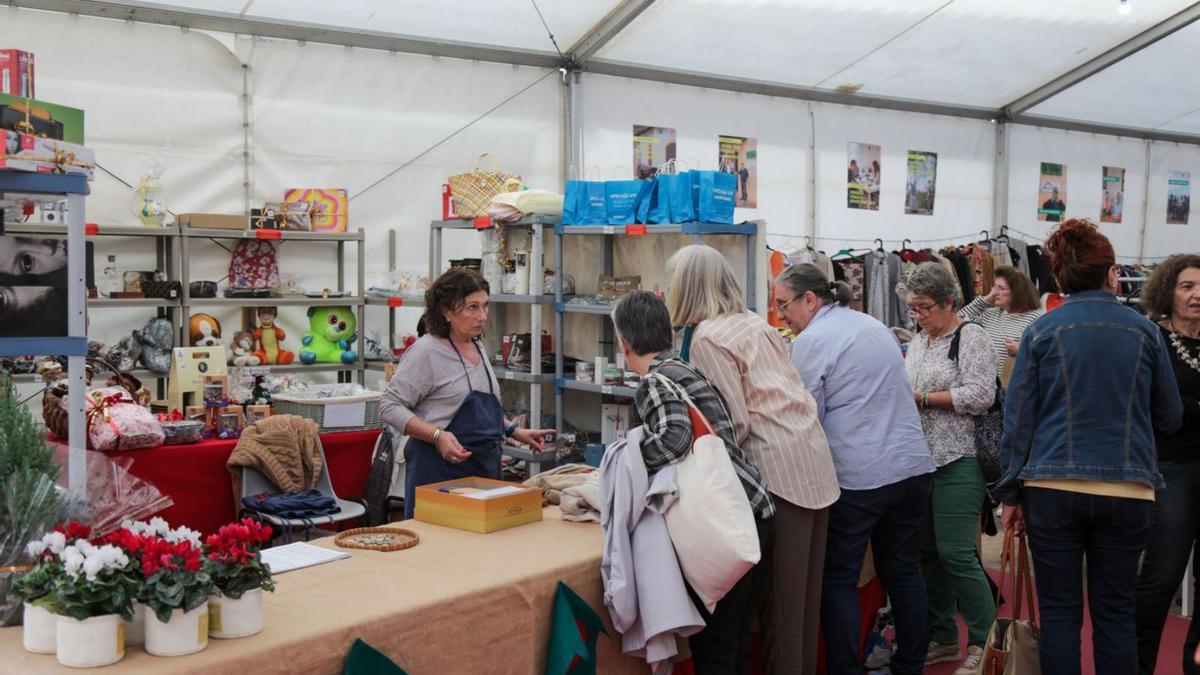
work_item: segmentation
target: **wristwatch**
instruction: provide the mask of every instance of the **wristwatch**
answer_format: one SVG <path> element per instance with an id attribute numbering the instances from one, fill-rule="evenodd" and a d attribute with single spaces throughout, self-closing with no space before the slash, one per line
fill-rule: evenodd
<path id="1" fill-rule="evenodd" d="M 512 436 L 518 428 L 518 424 L 516 421 L 512 421 L 504 430 L 505 437 L 512 437 Z"/>

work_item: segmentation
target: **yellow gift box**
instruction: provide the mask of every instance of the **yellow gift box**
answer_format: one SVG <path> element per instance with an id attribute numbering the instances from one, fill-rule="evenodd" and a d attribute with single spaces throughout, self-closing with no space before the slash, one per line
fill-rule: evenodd
<path id="1" fill-rule="evenodd" d="M 479 533 L 489 533 L 542 520 L 542 489 L 484 478 L 472 477 L 418 486 L 415 491 L 414 516 L 416 520 Z"/>

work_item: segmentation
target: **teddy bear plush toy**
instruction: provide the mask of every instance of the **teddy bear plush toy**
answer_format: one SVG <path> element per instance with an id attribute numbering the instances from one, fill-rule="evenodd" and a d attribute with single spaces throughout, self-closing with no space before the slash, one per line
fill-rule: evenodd
<path id="1" fill-rule="evenodd" d="M 189 335 L 192 347 L 214 347 L 220 344 L 221 326 L 218 320 L 209 314 L 199 313 L 190 315 L 189 326 Z"/>
<path id="2" fill-rule="evenodd" d="M 253 353 L 254 345 L 254 338 L 252 333 L 248 331 L 240 331 L 234 334 L 231 349 L 231 359 L 230 363 L 235 366 L 245 367 L 246 366 L 257 366 L 261 364 L 260 358 Z"/>
<path id="3" fill-rule="evenodd" d="M 307 364 L 320 363 L 336 363 L 351 364 L 357 361 L 359 355 L 351 348 L 357 339 L 356 330 L 356 318 L 351 308 L 343 305 L 333 307 L 313 307 L 308 310 L 310 329 L 301 339 L 303 347 L 299 353 L 300 362 Z"/>

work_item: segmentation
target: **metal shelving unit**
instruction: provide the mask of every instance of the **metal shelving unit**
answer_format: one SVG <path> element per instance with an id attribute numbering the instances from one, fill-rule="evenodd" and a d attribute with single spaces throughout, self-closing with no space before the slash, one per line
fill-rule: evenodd
<path id="1" fill-rule="evenodd" d="M 84 399 L 85 395 L 84 373 L 87 348 L 85 305 L 85 196 L 88 191 L 88 181 L 84 176 L 76 175 L 34 173 L 0 170 L 0 198 L 24 194 L 64 196 L 68 203 L 67 224 L 63 229 L 67 239 L 67 337 L 20 337 L 0 338 L 0 356 L 45 355 L 64 355 L 68 357 L 68 413 L 68 487 L 83 488 L 86 480 Z"/>
<path id="2" fill-rule="evenodd" d="M 344 233 L 265 230 L 226 230 L 183 227 L 179 229 L 182 296 L 180 303 L 184 316 L 189 318 L 193 307 L 217 307 L 250 308 L 265 306 L 303 306 L 349 306 L 355 309 L 358 326 L 358 362 L 352 365 L 332 364 L 290 364 L 286 366 L 271 365 L 272 372 L 339 372 L 339 381 L 350 381 L 355 373 L 360 384 L 365 381 L 364 342 L 365 311 L 366 301 L 363 295 L 365 288 L 365 236 L 362 229 Z M 208 239 L 213 241 L 251 239 L 282 242 L 293 241 L 337 243 L 337 291 L 346 292 L 345 247 L 348 242 L 356 244 L 357 280 L 355 295 L 341 298 L 310 298 L 303 296 L 293 296 L 258 298 L 191 298 L 190 293 L 190 241 L 197 238 Z M 181 344 L 186 344 L 186 321 L 181 321 L 180 332 Z"/>
<path id="3" fill-rule="evenodd" d="M 535 427 L 540 424 L 542 409 L 542 386 L 553 382 L 554 374 L 542 372 L 542 354 L 540 337 L 542 330 L 542 307 L 552 305 L 556 296 L 539 294 L 523 295 L 509 295 L 496 293 L 489 296 L 490 303 L 528 305 L 530 309 L 531 372 L 525 373 L 502 368 L 494 368 L 498 380 L 526 383 L 530 388 L 529 424 Z M 494 227 L 509 228 L 525 228 L 530 230 L 531 254 L 530 260 L 540 264 L 543 259 L 543 237 L 548 227 L 559 228 L 559 218 L 555 216 L 533 215 L 516 222 L 506 223 L 494 222 L 486 218 L 471 220 L 436 220 L 431 222 L 430 247 L 430 279 L 435 278 L 443 269 L 443 231 L 448 230 L 479 230 Z M 528 462 L 530 476 L 540 472 L 542 463 L 553 461 L 555 453 L 534 453 L 505 445 L 504 454 Z M 557 345 L 558 334 L 554 334 Z"/>
<path id="4" fill-rule="evenodd" d="M 563 260 L 564 239 L 581 235 L 603 235 L 603 274 L 613 275 L 614 250 L 617 237 L 634 237 L 667 234 L 691 235 L 693 243 L 703 243 L 704 235 L 738 235 L 747 237 L 747 282 L 745 286 L 747 305 L 753 311 L 756 304 L 756 266 L 760 232 L 758 223 L 750 222 L 730 225 L 690 222 L 688 223 L 648 225 L 637 224 L 627 225 L 568 226 L 555 225 L 555 276 L 557 284 L 554 302 L 555 312 L 555 339 L 561 341 L 564 330 L 564 315 L 569 314 L 587 314 L 601 317 L 600 345 L 604 355 L 611 360 L 614 356 L 615 340 L 611 323 L 606 318 L 611 312 L 613 304 L 597 303 L 567 303 L 561 289 L 564 277 Z M 563 404 L 564 390 L 579 391 L 622 399 L 632 399 L 636 389 L 618 385 L 599 385 L 588 382 L 580 382 L 564 376 L 561 344 L 556 357 L 555 378 L 555 405 L 556 425 L 560 432 L 563 428 Z"/>

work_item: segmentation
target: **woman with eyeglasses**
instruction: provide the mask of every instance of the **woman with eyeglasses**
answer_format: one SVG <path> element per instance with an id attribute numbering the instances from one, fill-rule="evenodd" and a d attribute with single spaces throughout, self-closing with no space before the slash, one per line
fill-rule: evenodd
<path id="1" fill-rule="evenodd" d="M 1043 674 L 1072 675 L 1081 673 L 1081 634 L 1084 603 L 1084 562 L 1086 558 L 1087 602 L 1093 627 L 1092 648 L 1097 675 L 1138 673 L 1135 592 L 1139 562 L 1150 538 L 1157 490 L 1166 487 L 1158 468 L 1155 433 L 1174 434 L 1181 425 L 1183 410 L 1168 344 L 1159 327 L 1115 299 L 1120 273 L 1111 243 L 1090 220 L 1065 221 L 1045 242 L 1055 280 L 1069 297 L 1062 306 L 1035 321 L 1022 337 L 1005 404 L 1000 463 L 1004 474 L 996 488 L 1004 505 L 1004 528 L 1028 532 L 1040 612 L 1039 659 Z"/>
<path id="2" fill-rule="evenodd" d="M 1016 354 L 1020 339 L 1026 328 L 1045 312 L 1041 311 L 1038 293 L 1029 277 L 1019 270 L 1010 266 L 1000 266 L 995 269 L 995 278 L 991 291 L 985 296 L 981 296 L 965 306 L 958 314 L 961 319 L 978 323 L 983 327 L 989 336 L 995 349 L 1000 370 L 1004 371 L 1007 364 Z"/>
<path id="3" fill-rule="evenodd" d="M 906 369 L 936 469 L 933 476 L 929 515 L 922 533 L 921 562 L 929 599 L 930 641 L 925 664 L 963 660 L 955 675 L 975 674 L 996 610 L 989 582 L 976 556 L 975 539 L 985 492 L 983 473 L 974 442 L 974 417 L 988 411 L 996 397 L 996 354 L 988 333 L 978 324 L 964 323 L 954 311 L 960 299 L 958 287 L 949 271 L 939 263 L 924 263 L 911 273 L 907 283 L 907 305 L 920 330 L 908 347 Z M 961 612 L 967 627 L 967 652 L 964 660 L 960 649 L 956 616 Z"/>
<path id="4" fill-rule="evenodd" d="M 407 349 L 385 392 L 380 409 L 381 419 L 410 438 L 404 450 L 406 464 L 405 497 L 405 518 L 413 517 L 415 487 L 465 477 L 501 478 L 501 439 L 506 436 L 540 451 L 545 430 L 524 429 L 503 417 L 498 382 L 486 359 L 480 339 L 488 318 L 490 284 L 477 272 L 464 268 L 451 268 L 435 280 L 425 294 L 425 324 L 428 332 Z"/>

